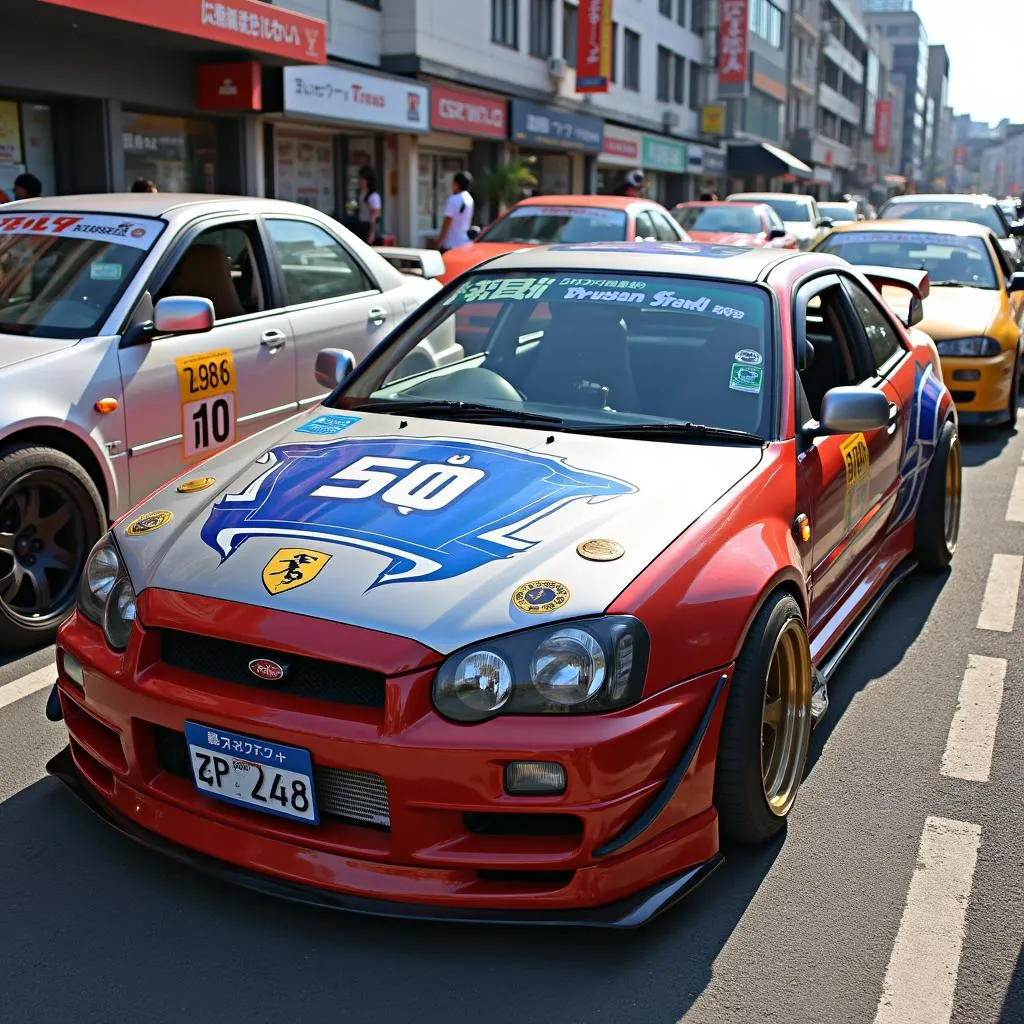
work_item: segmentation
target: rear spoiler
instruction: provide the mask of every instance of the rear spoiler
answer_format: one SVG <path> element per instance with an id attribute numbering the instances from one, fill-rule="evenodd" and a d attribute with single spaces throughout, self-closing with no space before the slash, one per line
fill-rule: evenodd
<path id="1" fill-rule="evenodd" d="M 930 279 L 927 271 L 906 269 L 858 265 L 856 269 L 871 281 L 874 287 L 880 292 L 884 286 L 902 288 L 908 290 L 918 299 L 923 301 L 930 294 Z"/>
<path id="2" fill-rule="evenodd" d="M 388 246 L 373 247 L 376 252 L 402 273 L 425 278 L 436 278 L 444 275 L 445 267 L 441 253 L 437 250 Z"/>

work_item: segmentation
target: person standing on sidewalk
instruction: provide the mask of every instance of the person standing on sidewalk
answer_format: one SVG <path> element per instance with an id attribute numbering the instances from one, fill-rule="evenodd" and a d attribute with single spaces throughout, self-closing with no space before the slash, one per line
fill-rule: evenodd
<path id="1" fill-rule="evenodd" d="M 475 202 L 470 192 L 473 182 L 472 175 L 467 171 L 459 171 L 453 176 L 452 193 L 445 205 L 444 218 L 438 238 L 437 245 L 442 254 L 451 249 L 468 244 L 471 240 L 468 233 L 473 221 L 475 209 Z"/>
<path id="2" fill-rule="evenodd" d="M 358 223 L 357 235 L 371 245 L 377 244 L 379 231 L 379 222 L 382 206 L 382 201 L 378 190 L 376 173 L 370 165 L 365 165 L 359 170 L 360 190 L 357 215 Z"/>

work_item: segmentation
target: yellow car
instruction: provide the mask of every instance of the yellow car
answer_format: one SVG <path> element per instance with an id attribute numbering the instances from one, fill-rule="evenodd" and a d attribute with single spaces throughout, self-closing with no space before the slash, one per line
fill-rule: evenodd
<path id="1" fill-rule="evenodd" d="M 1016 422 L 1022 366 L 1022 318 L 1024 314 L 1024 273 L 1015 273 L 990 228 L 965 222 L 879 220 L 839 225 L 815 246 L 815 250 L 835 254 L 856 265 L 927 270 L 931 289 L 923 303 L 924 318 L 917 326 L 934 340 L 942 362 L 943 376 L 956 404 L 961 424 L 990 425 Z"/>

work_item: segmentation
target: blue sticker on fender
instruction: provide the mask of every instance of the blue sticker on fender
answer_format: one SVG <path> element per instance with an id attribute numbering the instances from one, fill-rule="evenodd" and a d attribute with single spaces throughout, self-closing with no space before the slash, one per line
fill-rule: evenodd
<path id="1" fill-rule="evenodd" d="M 321 415 L 296 428 L 295 432 L 324 436 L 340 434 L 356 423 L 360 422 L 360 417 L 341 415 Z"/>
<path id="2" fill-rule="evenodd" d="M 917 508 L 924 485 L 927 471 L 935 452 L 940 430 L 939 415 L 944 388 L 942 382 L 937 378 L 931 365 L 925 367 L 915 364 L 915 391 L 904 444 L 904 451 L 901 466 L 901 485 L 894 514 L 894 524 L 899 525 L 907 521 Z"/>
<path id="3" fill-rule="evenodd" d="M 203 541 L 227 560 L 249 537 L 262 536 L 334 543 L 378 552 L 389 562 L 370 587 L 407 580 L 451 579 L 491 562 L 531 549 L 537 541 L 522 536 L 554 511 L 574 501 L 604 499 L 635 492 L 635 486 L 610 476 L 576 469 L 558 458 L 495 444 L 463 440 L 388 437 L 352 438 L 320 444 L 296 443 L 275 447 L 256 461 L 263 471 L 242 491 L 226 494 L 214 505 L 201 533 Z"/>

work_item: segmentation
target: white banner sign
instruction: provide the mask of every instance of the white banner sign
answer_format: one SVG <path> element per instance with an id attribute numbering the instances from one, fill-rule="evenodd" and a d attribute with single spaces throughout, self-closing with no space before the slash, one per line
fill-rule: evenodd
<path id="1" fill-rule="evenodd" d="M 39 213 L 34 211 L 24 214 L 0 214 L 0 235 L 40 235 L 66 237 L 112 243 L 140 249 L 149 249 L 166 225 L 162 220 L 98 214 L 78 214 L 69 212 Z"/>
<path id="2" fill-rule="evenodd" d="M 284 106 L 287 113 L 326 119 L 372 125 L 418 133 L 428 132 L 429 123 L 429 90 L 427 86 L 333 66 L 296 66 L 284 68 Z"/>

